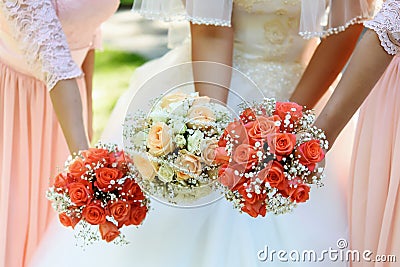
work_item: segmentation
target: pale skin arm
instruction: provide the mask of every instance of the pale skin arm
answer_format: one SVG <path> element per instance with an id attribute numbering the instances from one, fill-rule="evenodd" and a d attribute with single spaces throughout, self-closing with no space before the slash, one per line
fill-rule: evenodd
<path id="1" fill-rule="evenodd" d="M 53 104 L 54 109 L 62 129 L 70 151 L 72 153 L 87 149 L 89 144 L 84 125 L 82 113 L 82 104 L 79 89 L 75 79 L 70 79 L 68 80 L 63 80 L 58 82 L 50 92 L 50 96 Z"/>
<path id="2" fill-rule="evenodd" d="M 221 63 L 232 67 L 233 43 L 233 27 L 228 27 L 191 24 L 192 52 L 192 61 L 209 61 Z M 213 65 L 207 64 L 203 65 L 199 64 L 193 64 L 193 73 L 195 81 L 212 81 L 222 85 L 224 88 L 229 88 L 232 73 L 230 68 L 223 67 L 220 65 Z M 200 95 L 207 96 L 225 103 L 227 102 L 228 90 L 219 86 L 203 83 L 197 83 L 195 86 Z"/>
<path id="3" fill-rule="evenodd" d="M 391 55 L 387 54 L 381 46 L 378 37 L 374 31 L 368 30 L 365 34 L 356 48 L 347 68 L 343 74 L 342 78 L 328 102 L 315 122 L 315 126 L 324 130 L 326 134 L 331 147 L 342 130 L 371 91 L 376 83 L 382 75 L 392 59 Z"/>
<path id="4" fill-rule="evenodd" d="M 85 75 L 86 90 L 87 98 L 87 103 L 86 103 L 88 111 L 87 125 L 89 141 L 92 141 L 93 133 L 93 120 L 92 99 L 93 77 L 94 70 L 95 54 L 95 50 L 91 49 L 87 54 L 82 66 L 82 69 Z"/>
<path id="5" fill-rule="evenodd" d="M 305 106 L 308 108 L 313 108 L 329 88 L 329 87 L 335 80 L 346 64 L 352 53 L 363 28 L 359 23 L 351 26 L 344 31 L 337 34 L 331 35 L 321 41 L 313 55 L 302 77 L 290 99 L 292 101 Z"/>

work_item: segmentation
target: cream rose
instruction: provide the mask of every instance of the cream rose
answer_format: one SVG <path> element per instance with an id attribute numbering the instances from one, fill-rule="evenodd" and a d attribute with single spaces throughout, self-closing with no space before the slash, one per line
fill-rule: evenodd
<path id="1" fill-rule="evenodd" d="M 207 104 L 210 102 L 210 98 L 207 96 L 202 96 L 200 97 L 196 97 L 193 102 L 192 106 L 202 105 Z"/>
<path id="2" fill-rule="evenodd" d="M 192 128 L 195 126 L 201 128 L 205 126 L 209 123 L 214 122 L 216 121 L 216 117 L 214 113 L 209 107 L 202 105 L 197 105 L 191 107 L 188 112 L 188 120 L 189 118 L 188 126 Z"/>
<path id="3" fill-rule="evenodd" d="M 161 165 L 159 169 L 158 170 L 158 178 L 162 181 L 166 183 L 172 181 L 174 176 L 174 169 L 167 165 Z"/>
<path id="4" fill-rule="evenodd" d="M 175 162 L 178 167 L 186 171 L 187 172 L 177 172 L 177 179 L 180 180 L 186 180 L 194 176 L 195 175 L 200 175 L 202 171 L 202 169 L 200 161 L 198 157 L 188 152 L 182 152 L 178 157 Z"/>
<path id="5" fill-rule="evenodd" d="M 167 108 L 172 103 L 174 103 L 182 101 L 189 97 L 187 94 L 180 92 L 177 92 L 167 95 L 161 99 L 161 103 L 160 104 L 162 108 Z"/>
<path id="6" fill-rule="evenodd" d="M 158 165 L 155 163 L 150 161 L 147 155 L 139 154 L 140 153 L 135 153 L 132 158 L 135 166 L 142 177 L 143 179 L 151 181 L 154 180 L 157 171 Z"/>
<path id="7" fill-rule="evenodd" d="M 201 159 L 208 165 L 212 165 L 215 163 L 216 153 L 216 148 L 218 148 L 218 140 L 214 138 L 210 139 L 206 139 L 202 140 L 201 145 Z"/>
<path id="8" fill-rule="evenodd" d="M 147 137 L 147 146 L 149 149 L 149 151 L 152 155 L 157 156 L 161 156 L 172 152 L 174 148 L 173 145 L 172 138 L 170 132 L 171 131 L 168 125 L 163 122 L 156 122 L 151 128 L 149 133 Z"/>

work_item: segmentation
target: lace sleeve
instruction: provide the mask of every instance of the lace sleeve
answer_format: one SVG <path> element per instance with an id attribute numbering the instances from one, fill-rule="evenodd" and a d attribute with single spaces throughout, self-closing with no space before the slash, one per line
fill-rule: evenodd
<path id="1" fill-rule="evenodd" d="M 17 40 L 28 64 L 39 77 L 47 84 L 48 90 L 52 89 L 58 81 L 77 77 L 81 75 L 81 71 L 72 59 L 66 39 L 54 8 L 50 0 L 2 0 L 0 3 L 1 10 L 4 14 L 6 18 L 14 38 Z"/>
<path id="2" fill-rule="evenodd" d="M 133 11 L 136 12 L 149 19 L 154 19 L 163 20 L 168 22 L 173 21 L 186 20 L 196 24 L 201 24 L 221 26 L 231 26 L 231 16 L 233 5 L 233 0 L 134 0 Z"/>
<path id="3" fill-rule="evenodd" d="M 382 8 L 373 20 L 365 22 L 364 25 L 369 28 L 376 32 L 380 40 L 383 47 L 388 54 L 394 55 L 398 53 L 400 49 L 400 0 L 388 0 L 383 4 Z"/>

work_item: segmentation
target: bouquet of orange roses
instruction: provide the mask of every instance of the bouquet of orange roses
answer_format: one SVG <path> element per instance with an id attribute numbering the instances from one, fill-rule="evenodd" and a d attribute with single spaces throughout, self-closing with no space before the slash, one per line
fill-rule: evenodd
<path id="1" fill-rule="evenodd" d="M 176 205 L 195 205 L 209 201 L 213 198 L 210 194 L 215 193 L 219 163 L 215 161 L 214 151 L 218 146 L 218 140 L 225 128 L 231 120 L 229 111 L 220 104 L 214 103 L 207 97 L 201 97 L 196 93 L 187 94 L 182 92 L 175 92 L 154 100 L 152 110 L 146 114 L 136 114 L 132 117 L 127 117 L 124 127 L 124 141 L 125 147 L 134 160 L 134 168 L 141 174 L 138 180 L 139 184 L 146 193 L 164 202 Z M 220 197 L 220 192 L 215 196 Z"/>
<path id="2" fill-rule="evenodd" d="M 269 212 L 276 214 L 283 214 L 290 211 L 299 203 L 305 202 L 309 199 L 310 185 L 314 184 L 322 185 L 321 180 L 324 176 L 323 167 L 319 166 L 324 158 L 324 149 L 328 149 L 328 143 L 322 130 L 312 126 L 316 116 L 310 110 L 304 111 L 298 104 L 291 102 L 277 102 L 273 99 L 265 99 L 262 103 L 244 109 L 240 116 L 240 119 L 230 123 L 219 141 L 219 149 L 223 148 L 224 155 L 220 150 L 218 154 L 221 161 L 225 158 L 225 162 L 219 171 L 219 181 L 226 189 L 225 195 L 228 200 L 233 202 L 235 207 L 253 217 L 264 216 Z"/>
<path id="3" fill-rule="evenodd" d="M 66 227 L 79 228 L 77 237 L 83 239 L 84 246 L 102 238 L 104 241 L 123 244 L 127 242 L 119 229 L 124 226 L 140 225 L 145 218 L 149 207 L 149 202 L 135 181 L 138 174 L 130 170 L 131 160 L 123 151 L 114 146 L 101 144 L 94 148 L 90 148 L 84 151 L 80 151 L 75 157 L 70 157 L 65 164 L 65 170 L 57 175 L 47 193 L 47 197 L 52 203 L 53 208 L 59 213 L 60 222 Z"/>

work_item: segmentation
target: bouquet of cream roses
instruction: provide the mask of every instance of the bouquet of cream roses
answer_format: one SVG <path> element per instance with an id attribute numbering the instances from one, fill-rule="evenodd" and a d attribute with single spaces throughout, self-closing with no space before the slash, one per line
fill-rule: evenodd
<path id="1" fill-rule="evenodd" d="M 132 117 L 127 117 L 124 127 L 125 148 L 132 156 L 134 168 L 141 174 L 137 181 L 143 190 L 157 199 L 173 204 L 190 204 L 214 191 L 218 174 L 218 168 L 220 164 L 218 160 L 218 140 L 225 128 L 231 120 L 229 111 L 223 106 L 217 103 L 212 103 L 208 97 L 201 97 L 196 93 L 188 94 L 181 92 L 177 92 L 156 99 L 151 110 L 148 114 L 136 114 Z"/>

